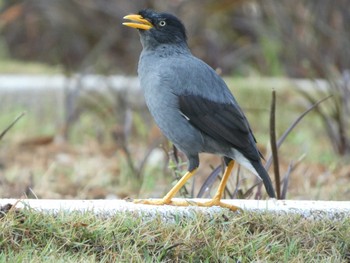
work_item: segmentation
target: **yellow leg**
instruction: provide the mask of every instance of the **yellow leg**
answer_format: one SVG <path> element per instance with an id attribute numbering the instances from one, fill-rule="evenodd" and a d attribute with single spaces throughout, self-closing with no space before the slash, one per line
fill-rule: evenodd
<path id="1" fill-rule="evenodd" d="M 226 185 L 229 178 L 231 174 L 235 162 L 232 159 L 225 170 L 224 174 L 217 191 L 215 195 L 212 200 L 209 201 L 204 203 L 198 203 L 198 206 L 203 206 L 207 207 L 214 206 L 218 206 L 227 208 L 233 211 L 240 209 L 239 207 L 232 205 L 226 204 L 222 202 L 221 203 L 221 199 L 225 190 Z"/>
<path id="2" fill-rule="evenodd" d="M 194 205 L 206 207 L 217 206 L 227 208 L 233 211 L 240 209 L 241 208 L 221 202 L 221 199 L 223 195 L 228 179 L 231 174 L 232 170 L 234 166 L 234 161 L 232 160 L 226 168 L 218 189 L 213 199 L 207 202 L 202 203 L 200 202 L 196 202 L 185 200 L 180 200 L 172 201 L 172 199 L 183 185 L 193 176 L 196 171 L 196 169 L 190 172 L 187 172 L 171 190 L 161 199 L 137 199 L 133 202 L 139 204 L 160 205 L 165 205 L 165 204 L 177 206 L 190 206 Z"/>
<path id="3" fill-rule="evenodd" d="M 159 205 L 170 204 L 180 206 L 189 206 L 188 202 L 184 202 L 184 204 L 180 201 L 173 203 L 171 200 L 181 188 L 195 173 L 197 169 L 196 169 L 192 171 L 188 171 L 177 183 L 162 199 L 138 199 L 134 200 L 134 203 L 143 204 Z"/>

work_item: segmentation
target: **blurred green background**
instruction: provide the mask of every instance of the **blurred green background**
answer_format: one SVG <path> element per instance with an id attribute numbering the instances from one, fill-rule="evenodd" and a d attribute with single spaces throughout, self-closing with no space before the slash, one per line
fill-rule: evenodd
<path id="1" fill-rule="evenodd" d="M 96 0 L 92 1 L 0 0 L 0 133 L 22 112 L 27 113 L 0 141 L 0 197 L 77 198 L 112 198 L 162 196 L 185 169 L 186 159 L 181 156 L 177 163 L 172 148 L 154 125 L 145 107 L 136 76 L 138 58 L 141 48 L 137 32 L 121 25 L 123 16 L 147 8 L 174 13 L 183 21 L 187 29 L 190 48 L 194 54 L 205 61 L 223 76 L 247 115 L 264 156 L 270 155 L 269 128 L 271 89 L 277 92 L 276 132 L 278 138 L 311 104 L 329 95 L 333 96 L 309 113 L 294 130 L 280 148 L 280 170 L 287 198 L 302 199 L 350 200 L 349 132 L 350 96 L 350 31 L 346 29 L 350 23 L 349 0 L 306 1 L 296 0 L 232 1 L 184 0 L 158 1 Z M 185 196 L 196 196 L 206 178 L 220 162 L 220 158 L 203 155 L 199 174 L 181 193 Z M 249 189 L 256 179 L 246 171 L 238 169 L 232 176 L 228 192 L 238 191 L 234 197 L 245 198 L 257 197 Z M 273 169 L 269 172 L 274 179 Z"/>

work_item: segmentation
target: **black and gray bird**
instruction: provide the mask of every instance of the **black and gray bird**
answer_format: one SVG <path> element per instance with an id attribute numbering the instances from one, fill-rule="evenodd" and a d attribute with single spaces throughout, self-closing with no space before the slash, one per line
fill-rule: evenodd
<path id="1" fill-rule="evenodd" d="M 166 13 L 160 13 L 147 9 L 135 14 L 128 15 L 123 18 L 132 21 L 123 23 L 123 25 L 138 29 L 143 49 L 138 63 L 138 74 L 141 86 L 144 92 L 146 103 L 156 123 L 167 138 L 188 157 L 188 171 L 163 199 L 156 199 L 136 200 L 137 203 L 152 204 L 168 204 L 184 206 L 190 205 L 187 201 L 177 201 L 171 200 L 178 191 L 195 172 L 199 166 L 199 153 L 205 152 L 223 156 L 227 166 L 217 192 L 211 201 L 204 203 L 196 203 L 200 206 L 210 206 L 217 205 L 235 210 L 236 208 L 220 201 L 235 161 L 247 168 L 262 179 L 269 197 L 276 197 L 270 177 L 262 165 L 260 153 L 256 146 L 256 142 L 247 120 L 236 100 L 221 77 L 209 66 L 203 61 L 192 55 L 187 43 L 187 39 L 185 27 L 179 19 L 173 15 Z"/>

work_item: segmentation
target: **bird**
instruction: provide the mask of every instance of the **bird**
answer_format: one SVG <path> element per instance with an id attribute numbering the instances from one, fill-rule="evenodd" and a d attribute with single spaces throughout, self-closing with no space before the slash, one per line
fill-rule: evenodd
<path id="1" fill-rule="evenodd" d="M 124 25 L 138 30 L 142 47 L 138 65 L 138 76 L 147 106 L 157 125 L 165 136 L 179 149 L 185 154 L 188 160 L 188 166 L 187 171 L 171 190 L 161 199 L 135 199 L 133 203 L 156 205 L 166 205 L 185 206 L 194 205 L 207 207 L 220 206 L 235 211 L 240 208 L 221 201 L 229 177 L 236 162 L 249 170 L 262 179 L 269 197 L 275 198 L 275 192 L 270 178 L 262 163 L 261 159 L 263 158 L 256 145 L 256 140 L 247 119 L 235 98 L 224 81 L 213 68 L 192 54 L 187 42 L 187 34 L 184 24 L 173 14 L 162 12 L 157 12 L 151 9 L 144 9 L 135 14 L 130 14 L 122 17 L 129 22 L 123 22 Z M 181 188 L 196 172 L 199 166 L 199 153 L 212 153 L 223 157 L 225 168 L 222 179 L 214 196 L 210 201 L 202 202 L 190 202 L 186 200 L 173 200 L 173 198 Z"/>

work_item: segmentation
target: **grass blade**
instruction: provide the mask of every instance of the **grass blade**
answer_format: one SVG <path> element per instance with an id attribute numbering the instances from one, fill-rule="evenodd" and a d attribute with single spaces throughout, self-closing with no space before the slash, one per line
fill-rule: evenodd
<path id="1" fill-rule="evenodd" d="M 311 106 L 298 117 L 292 124 L 283 134 L 279 139 L 277 142 L 277 148 L 279 148 L 282 144 L 286 138 L 299 122 L 311 111 L 318 106 L 318 105 L 333 96 L 331 95 L 328 96 L 318 101 Z M 270 170 L 269 169 L 272 163 L 272 155 L 270 155 L 267 160 L 265 167 L 266 170 Z"/>
<path id="2" fill-rule="evenodd" d="M 212 187 L 216 179 L 220 174 L 222 170 L 222 166 L 220 165 L 216 167 L 207 178 L 201 187 L 198 194 L 197 193 L 197 198 L 202 198 L 206 191 Z"/>
<path id="3" fill-rule="evenodd" d="M 274 172 L 276 189 L 277 195 L 277 199 L 281 198 L 280 177 L 279 166 L 278 153 L 278 149 L 276 141 L 276 127 L 275 123 L 276 109 L 276 91 L 272 89 L 272 97 L 270 115 L 270 138 L 272 157 L 274 165 Z"/>
<path id="4" fill-rule="evenodd" d="M 23 117 L 26 113 L 27 112 L 23 112 L 18 116 L 17 116 L 13 122 L 4 130 L 2 132 L 0 135 L 0 141 L 8 131 Z"/>

